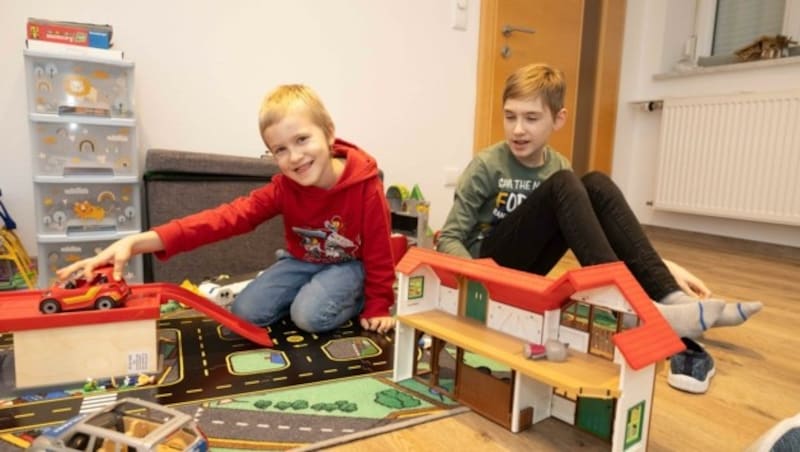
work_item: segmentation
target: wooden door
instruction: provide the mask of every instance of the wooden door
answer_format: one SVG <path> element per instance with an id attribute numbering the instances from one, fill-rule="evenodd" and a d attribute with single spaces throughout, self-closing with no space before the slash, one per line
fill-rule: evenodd
<path id="1" fill-rule="evenodd" d="M 511 429 L 512 418 L 511 413 L 513 402 L 513 388 L 514 374 L 512 370 L 512 377 L 507 380 L 502 380 L 472 367 L 463 361 L 463 350 L 459 349 L 457 365 L 457 376 L 455 396 L 458 401 L 468 406 L 485 417 L 496 422 L 506 428 Z"/>
<path id="2" fill-rule="evenodd" d="M 578 175 L 595 168 L 610 173 L 624 18 L 625 0 L 482 0 L 481 6 L 475 134 L 474 141 L 476 152 L 491 144 L 503 139 L 502 103 L 502 90 L 506 79 L 515 69 L 532 62 L 545 62 L 562 70 L 565 74 L 567 85 L 565 104 L 569 118 L 563 128 L 551 137 L 551 145 L 572 160 Z"/>

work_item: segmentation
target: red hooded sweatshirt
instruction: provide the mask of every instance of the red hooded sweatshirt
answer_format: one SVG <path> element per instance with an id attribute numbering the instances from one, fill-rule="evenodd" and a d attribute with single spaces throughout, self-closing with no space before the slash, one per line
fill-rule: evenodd
<path id="1" fill-rule="evenodd" d="M 357 259 L 362 261 L 365 273 L 365 306 L 360 318 L 388 316 L 394 297 L 392 286 L 395 278 L 390 243 L 390 214 L 378 174 L 376 161 L 364 151 L 345 141 L 337 139 L 333 146 L 333 156 L 347 159 L 344 170 L 336 184 L 329 189 L 302 186 L 281 174 L 273 176 L 271 182 L 232 202 L 169 222 L 153 229 L 163 241 L 164 249 L 155 255 L 163 261 L 176 254 L 253 230 L 260 224 L 277 215 L 283 214 L 286 248 L 296 259 L 317 263 L 341 263 Z"/>

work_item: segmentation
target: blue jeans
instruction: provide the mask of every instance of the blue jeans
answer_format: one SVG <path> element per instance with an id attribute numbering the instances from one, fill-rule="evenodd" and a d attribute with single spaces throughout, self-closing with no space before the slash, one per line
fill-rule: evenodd
<path id="1" fill-rule="evenodd" d="M 354 261 L 338 264 L 318 264 L 297 260 L 285 252 L 279 253 L 279 260 L 254 279 L 235 299 L 231 307 L 232 313 L 243 319 L 260 326 L 268 326 L 289 314 L 292 321 L 301 329 L 307 332 L 322 332 L 335 329 L 362 311 L 363 307 L 364 271 L 361 261 Z"/>
<path id="2" fill-rule="evenodd" d="M 583 266 L 619 261 L 623 261 L 643 288 L 653 300 L 659 300 L 680 288 L 645 234 L 620 190 L 608 176 L 598 172 L 592 172 L 579 179 L 572 171 L 563 170 L 554 174 L 533 191 L 521 205 L 494 227 L 490 235 L 483 240 L 480 250 L 481 257 L 491 257 L 500 265 L 545 276 L 570 248 Z"/>

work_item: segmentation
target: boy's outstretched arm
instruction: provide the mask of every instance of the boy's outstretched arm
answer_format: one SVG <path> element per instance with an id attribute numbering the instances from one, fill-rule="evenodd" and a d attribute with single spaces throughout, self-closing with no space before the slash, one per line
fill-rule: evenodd
<path id="1" fill-rule="evenodd" d="M 114 266 L 113 275 L 114 280 L 120 280 L 125 266 L 132 256 L 144 253 L 159 251 L 163 249 L 163 244 L 157 233 L 153 231 L 147 231 L 125 237 L 113 243 L 96 255 L 92 257 L 78 261 L 68 266 L 58 270 L 56 273 L 60 281 L 68 278 L 75 272 L 79 271 L 84 275 L 90 275 L 94 268 L 111 262 Z"/>

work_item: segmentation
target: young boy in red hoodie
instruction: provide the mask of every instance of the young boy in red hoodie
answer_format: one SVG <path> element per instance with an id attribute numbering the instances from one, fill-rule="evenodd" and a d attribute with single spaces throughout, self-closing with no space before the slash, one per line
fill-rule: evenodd
<path id="1" fill-rule="evenodd" d="M 301 85 L 283 85 L 268 94 L 262 103 L 259 115 L 259 133 L 282 171 L 268 184 L 227 204 L 166 223 L 147 231 L 120 239 L 95 256 L 72 264 L 58 271 L 58 276 L 63 280 L 79 269 L 88 274 L 99 264 L 114 263 L 114 278 L 119 278 L 126 262 L 134 255 L 151 252 L 161 259 L 255 229 L 260 223 L 283 214 L 287 250 L 278 251 L 279 260 L 263 272 L 238 295 L 231 308 L 234 314 L 255 324 L 267 326 L 288 314 L 298 327 L 309 332 L 321 332 L 334 329 L 359 313 L 362 328 L 383 333 L 393 328 L 395 320 L 388 314 L 394 298 L 392 287 L 394 276 L 390 242 L 390 216 L 375 160 L 361 149 L 334 136 L 334 125 L 328 112 L 317 95 L 308 87 Z"/>

